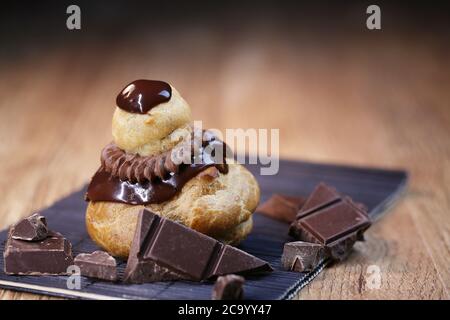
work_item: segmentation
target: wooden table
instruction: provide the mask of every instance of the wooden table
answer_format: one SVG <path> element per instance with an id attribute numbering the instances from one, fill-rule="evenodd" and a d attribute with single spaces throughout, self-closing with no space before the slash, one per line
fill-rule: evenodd
<path id="1" fill-rule="evenodd" d="M 19 219 L 77 189 L 87 182 L 98 166 L 100 149 L 111 140 L 110 125 L 116 94 L 125 83 L 137 78 L 163 79 L 173 83 L 192 107 L 194 118 L 203 120 L 206 127 L 223 128 L 280 128 L 280 155 L 286 158 L 364 166 L 408 169 L 411 175 L 409 190 L 404 198 L 393 211 L 367 232 L 367 242 L 359 244 L 349 260 L 326 270 L 299 294 L 300 299 L 450 299 L 450 68 L 448 43 L 430 34 L 394 36 L 386 32 L 368 32 L 355 36 L 335 38 L 324 34 L 319 38 L 304 30 L 286 32 L 269 23 L 259 23 L 226 37 L 216 29 L 187 28 L 168 31 L 162 36 L 118 37 L 106 42 L 91 38 L 71 43 L 72 35 L 57 46 L 14 53 L 0 61 L 0 148 L 1 178 L 0 227 L 5 228 Z M 369 265 L 378 265 L 382 276 L 381 289 L 366 288 L 366 270 Z M 48 299 L 43 296 L 0 290 L 1 299 Z"/>

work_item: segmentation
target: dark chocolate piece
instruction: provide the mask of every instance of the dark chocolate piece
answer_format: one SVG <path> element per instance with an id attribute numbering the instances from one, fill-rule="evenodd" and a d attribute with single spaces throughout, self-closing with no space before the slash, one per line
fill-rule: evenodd
<path id="1" fill-rule="evenodd" d="M 301 197 L 288 196 L 280 194 L 274 194 L 265 202 L 260 205 L 256 210 L 256 212 L 260 213 L 272 218 L 288 223 L 292 223 L 296 218 L 298 212 L 305 202 L 305 199 Z"/>
<path id="2" fill-rule="evenodd" d="M 321 208 L 332 204 L 341 200 L 341 196 L 336 189 L 327 185 L 323 183 L 319 183 L 311 194 L 307 199 L 297 216 L 297 219 L 300 219 L 303 215 L 304 212 L 307 212 L 312 210 L 316 210 Z"/>
<path id="3" fill-rule="evenodd" d="M 229 245 L 225 245 L 214 239 L 178 223 L 158 216 L 144 208 L 139 214 L 138 221 L 124 276 L 124 282 L 138 283 L 179 279 L 185 279 L 195 281 L 199 281 L 226 274 L 235 273 L 245 274 L 272 271 L 270 265 L 266 262 Z"/>
<path id="4" fill-rule="evenodd" d="M 96 251 L 90 254 L 84 253 L 79 254 L 75 257 L 74 262 L 80 269 L 81 275 L 94 278 L 111 281 L 116 281 L 117 277 L 116 260 L 111 256 L 107 253 L 103 251 Z"/>
<path id="5" fill-rule="evenodd" d="M 285 244 L 281 260 L 283 267 L 287 270 L 299 272 L 306 272 L 311 271 L 322 261 L 327 258 L 327 254 L 324 246 L 320 244 L 300 241 L 290 242 Z"/>
<path id="6" fill-rule="evenodd" d="M 219 276 L 216 281 L 212 293 L 212 300 L 243 300 L 243 287 L 245 280 L 242 276 L 232 274 L 223 276 Z"/>
<path id="7" fill-rule="evenodd" d="M 170 100 L 172 93 L 172 87 L 167 83 L 162 81 L 150 80 L 135 80 L 126 86 L 119 94 L 116 99 L 116 103 L 118 107 L 125 111 L 132 113 L 146 114 L 154 107 L 162 103 Z"/>
<path id="8" fill-rule="evenodd" d="M 340 201 L 343 196 L 333 187 L 329 186 L 322 182 L 317 185 L 315 189 L 308 198 L 303 204 L 300 208 L 296 218 L 298 219 L 302 216 L 302 212 L 304 212 L 326 206 L 334 203 Z M 352 202 L 358 209 L 362 211 L 367 212 L 368 208 L 365 204 L 357 202 Z"/>
<path id="9" fill-rule="evenodd" d="M 290 234 L 299 240 L 304 241 L 318 243 L 324 246 L 331 257 L 336 260 L 341 260 L 345 259 L 356 241 L 363 239 L 363 233 L 371 224 L 368 215 L 348 197 L 343 197 L 334 189 L 322 183 L 317 186 L 297 216 L 297 220 L 291 224 Z"/>
<path id="10" fill-rule="evenodd" d="M 69 241 L 63 237 L 60 233 L 49 231 L 48 237 L 43 240 L 34 242 L 12 239 L 11 229 L 5 246 L 4 255 L 4 272 L 8 274 L 27 275 L 62 275 L 67 274 L 67 268 L 73 264 L 72 251 L 72 247 Z"/>
<path id="11" fill-rule="evenodd" d="M 38 213 L 34 213 L 34 214 L 22 220 L 13 226 L 11 233 L 12 238 L 14 239 L 28 241 L 37 241 L 45 239 L 48 235 L 48 230 L 46 220 L 44 216 L 42 216 Z"/>

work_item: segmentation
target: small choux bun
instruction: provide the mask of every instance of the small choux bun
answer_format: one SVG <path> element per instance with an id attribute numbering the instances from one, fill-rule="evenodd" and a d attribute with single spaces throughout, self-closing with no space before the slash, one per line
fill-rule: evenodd
<path id="1" fill-rule="evenodd" d="M 150 204 L 145 207 L 160 215 L 183 224 L 226 243 L 237 244 L 249 234 L 252 228 L 252 213 L 257 206 L 260 196 L 258 183 L 250 172 L 239 164 L 230 164 L 228 174 L 221 174 L 217 172 L 209 177 L 207 170 L 189 181 L 183 188 L 179 194 L 171 200 L 158 204 Z M 137 221 L 137 214 L 145 206 L 141 205 L 131 205 L 113 202 L 91 202 L 87 205 L 86 222 L 88 233 L 95 242 L 114 256 L 127 258 Z"/>
<path id="2" fill-rule="evenodd" d="M 191 128 L 190 124 L 191 118 L 191 111 L 189 105 L 172 85 L 172 95 L 169 101 L 161 104 L 153 108 L 146 114 L 140 114 L 127 112 L 117 107 L 114 113 L 112 123 L 112 131 L 113 139 L 117 146 L 129 153 L 136 153 L 142 156 L 152 156 L 169 150 L 173 147 L 191 132 Z"/>

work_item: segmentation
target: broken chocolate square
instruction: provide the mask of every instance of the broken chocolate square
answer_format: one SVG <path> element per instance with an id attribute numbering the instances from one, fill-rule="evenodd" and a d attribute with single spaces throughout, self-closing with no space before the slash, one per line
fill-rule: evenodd
<path id="1" fill-rule="evenodd" d="M 13 226 L 11 233 L 11 237 L 17 240 L 32 241 L 37 241 L 45 239 L 48 235 L 48 230 L 46 220 L 44 216 L 42 216 L 38 213 L 34 213 L 34 214 L 22 220 Z"/>
<path id="2" fill-rule="evenodd" d="M 267 216 L 287 223 L 291 223 L 294 221 L 299 210 L 303 206 L 305 199 L 301 197 L 297 197 L 284 195 L 280 194 L 274 194 L 265 202 L 260 205 L 256 210 L 256 212 L 263 214 Z"/>
<path id="3" fill-rule="evenodd" d="M 11 235 L 12 228 L 10 231 L 5 247 L 4 254 L 4 272 L 8 274 L 25 275 L 60 275 L 67 274 L 67 268 L 73 264 L 72 249 L 70 242 L 64 238 L 61 234 L 55 232 L 49 231 L 48 237 L 43 240 L 33 242 L 14 239 Z"/>
<path id="4" fill-rule="evenodd" d="M 335 189 L 321 183 L 316 188 L 310 196 L 303 207 L 298 214 L 296 220 L 291 225 L 290 230 L 290 234 L 297 239 L 303 241 L 317 243 L 323 245 L 327 251 L 328 256 L 336 260 L 342 260 L 346 258 L 357 240 L 362 240 L 364 231 L 369 227 L 371 223 L 366 211 L 363 211 L 362 207 L 357 205 L 348 197 L 341 196 Z"/>
<path id="5" fill-rule="evenodd" d="M 199 281 L 230 273 L 255 273 L 272 271 L 270 265 L 264 261 L 229 245 L 225 245 L 212 238 L 180 224 L 159 216 L 148 210 L 144 209 L 138 214 L 138 221 L 124 276 L 124 282 L 138 283 L 179 279 L 185 279 L 195 281 Z"/>
<path id="6" fill-rule="evenodd" d="M 283 266 L 286 270 L 300 272 L 308 272 L 314 270 L 323 260 L 327 258 L 326 250 L 324 246 L 320 244 L 300 241 L 285 243 L 281 261 Z"/>
<path id="7" fill-rule="evenodd" d="M 116 260 L 112 256 L 107 253 L 103 251 L 96 251 L 90 254 L 86 253 L 79 254 L 75 257 L 74 262 L 80 269 L 81 275 L 94 278 L 111 281 L 116 281 L 117 277 Z"/>
<path id="8" fill-rule="evenodd" d="M 243 300 L 243 287 L 245 280 L 242 276 L 232 274 L 223 276 L 219 276 L 216 281 L 212 293 L 212 300 Z"/>

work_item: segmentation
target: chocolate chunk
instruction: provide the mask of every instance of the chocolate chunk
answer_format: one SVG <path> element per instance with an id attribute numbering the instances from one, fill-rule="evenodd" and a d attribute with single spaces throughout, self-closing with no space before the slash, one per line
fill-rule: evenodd
<path id="1" fill-rule="evenodd" d="M 137 224 L 128 259 L 124 275 L 123 281 L 129 283 L 139 283 L 161 281 L 166 281 L 179 279 L 183 279 L 183 276 L 164 267 L 149 259 L 145 259 L 144 256 L 145 252 L 149 245 L 148 243 L 155 234 L 155 221 L 159 221 L 158 217 L 147 210 L 142 210 L 139 214 Z"/>
<path id="2" fill-rule="evenodd" d="M 34 213 L 34 214 L 22 220 L 15 225 L 14 225 L 12 230 L 11 235 L 13 239 L 29 241 L 37 241 L 45 239 L 48 235 L 48 230 L 46 220 L 44 216 L 42 216 L 38 213 Z"/>
<path id="3" fill-rule="evenodd" d="M 199 281 L 213 277 L 233 273 L 255 273 L 272 271 L 270 265 L 266 262 L 229 245 L 225 245 L 214 239 L 180 224 L 161 217 L 144 208 L 139 214 L 138 221 L 124 276 L 124 282 L 138 283 L 179 279 L 185 279 L 195 281 Z"/>
<path id="4" fill-rule="evenodd" d="M 297 239 L 303 241 L 318 243 L 324 246 L 331 258 L 337 260 L 341 260 L 345 259 L 356 241 L 363 239 L 363 233 L 371 224 L 368 215 L 348 197 L 343 197 L 334 189 L 322 183 L 317 186 L 297 216 L 296 221 L 291 224 L 290 230 L 290 234 Z"/>
<path id="5" fill-rule="evenodd" d="M 294 242 L 285 243 L 281 261 L 283 266 L 286 270 L 300 272 L 305 272 L 313 270 L 317 265 L 327 257 L 326 251 L 324 246 L 320 244 L 306 242 L 300 241 Z"/>
<path id="6" fill-rule="evenodd" d="M 70 242 L 64 238 L 61 234 L 51 231 L 49 231 L 48 237 L 43 240 L 34 242 L 13 239 L 11 235 L 11 229 L 5 246 L 4 255 L 4 272 L 8 274 L 29 275 L 52 275 L 67 274 L 67 268 L 73 264 L 72 249 Z"/>
<path id="7" fill-rule="evenodd" d="M 267 216 L 287 223 L 291 223 L 294 221 L 299 210 L 303 206 L 305 199 L 301 197 L 288 196 L 280 194 L 273 194 L 267 201 L 263 203 L 258 207 L 256 211 Z"/>
<path id="8" fill-rule="evenodd" d="M 82 253 L 77 255 L 74 260 L 75 265 L 80 266 L 81 275 L 94 278 L 111 281 L 116 281 L 117 277 L 116 260 L 111 256 L 107 253 L 103 251 L 96 251 L 91 254 Z"/>
<path id="9" fill-rule="evenodd" d="M 241 276 L 231 274 L 227 275 L 218 277 L 215 283 L 212 293 L 212 300 L 243 300 L 243 286 L 245 279 Z"/>
<path id="10" fill-rule="evenodd" d="M 307 212 L 311 210 L 316 210 L 339 201 L 341 200 L 341 196 L 336 189 L 327 185 L 323 183 L 319 183 L 315 189 L 307 199 L 297 217 L 297 219 L 302 218 L 302 212 Z"/>

